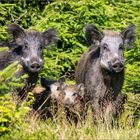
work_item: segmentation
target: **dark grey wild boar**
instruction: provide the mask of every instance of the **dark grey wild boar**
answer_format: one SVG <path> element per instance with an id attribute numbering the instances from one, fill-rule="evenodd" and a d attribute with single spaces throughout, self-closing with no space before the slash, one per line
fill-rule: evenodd
<path id="1" fill-rule="evenodd" d="M 111 121 L 113 117 L 121 113 L 122 107 L 123 109 L 124 98 L 121 91 L 124 80 L 124 50 L 126 45 L 130 46 L 134 39 L 135 31 L 135 26 L 133 25 L 128 26 L 128 27 L 121 32 L 120 33 L 108 30 L 103 32 L 99 31 L 94 25 L 87 25 L 85 28 L 85 35 L 87 42 L 90 46 L 90 47 L 81 57 L 76 70 L 76 82 L 79 83 L 84 83 L 86 91 L 86 97 L 85 95 L 86 100 L 90 100 L 94 111 L 94 116 L 95 120 L 98 119 Z"/>
<path id="2" fill-rule="evenodd" d="M 43 49 L 47 46 L 52 43 L 55 43 L 57 40 L 57 34 L 55 30 L 56 29 L 51 28 L 43 32 L 40 32 L 32 30 L 28 30 L 24 31 L 19 25 L 15 24 L 10 24 L 8 28 L 8 32 L 13 36 L 13 42 L 12 42 L 10 47 L 13 51 L 13 53 L 15 53 L 20 56 L 20 60 L 25 70 L 25 71 L 33 73 L 35 72 L 39 72 L 43 65 Z"/>
<path id="3" fill-rule="evenodd" d="M 13 40 L 11 42 L 7 43 L 7 45 L 9 48 L 9 53 L 10 57 L 16 60 L 19 60 L 23 68 L 22 72 L 18 72 L 21 73 L 27 73 L 29 76 L 27 80 L 27 84 L 26 85 L 20 92 L 21 96 L 25 91 L 27 91 L 30 89 L 31 85 L 34 85 L 38 79 L 38 74 L 41 69 L 43 65 L 44 60 L 43 59 L 43 49 L 49 45 L 53 43 L 56 43 L 58 39 L 57 36 L 55 29 L 51 28 L 43 32 L 40 32 L 32 30 L 23 30 L 19 25 L 15 24 L 12 24 L 8 26 L 8 32 L 11 36 L 12 35 Z"/>

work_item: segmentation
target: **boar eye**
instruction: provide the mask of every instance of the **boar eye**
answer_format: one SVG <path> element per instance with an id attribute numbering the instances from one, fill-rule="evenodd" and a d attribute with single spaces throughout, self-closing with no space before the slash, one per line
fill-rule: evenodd
<path id="1" fill-rule="evenodd" d="M 119 50 L 124 50 L 124 48 L 123 44 L 120 44 L 119 46 Z"/>
<path id="2" fill-rule="evenodd" d="M 41 51 L 43 48 L 41 45 L 40 47 Z"/>
<path id="3" fill-rule="evenodd" d="M 25 48 L 23 49 L 28 49 L 28 44 L 29 43 L 25 42 L 23 47 Z"/>
<path id="4" fill-rule="evenodd" d="M 57 90 L 60 90 L 60 87 L 57 87 Z"/>
<path id="5" fill-rule="evenodd" d="M 77 94 L 77 93 L 76 92 L 71 95 L 74 96 Z"/>
<path id="6" fill-rule="evenodd" d="M 109 50 L 108 46 L 105 42 L 105 45 L 104 43 L 102 47 L 104 48 L 102 49 L 106 51 Z"/>
<path id="7" fill-rule="evenodd" d="M 29 48 L 27 47 L 29 46 L 25 45 L 25 49 Z"/>
<path id="8" fill-rule="evenodd" d="M 28 46 L 26 45 L 25 44 L 23 48 L 25 49 L 28 49 Z"/>

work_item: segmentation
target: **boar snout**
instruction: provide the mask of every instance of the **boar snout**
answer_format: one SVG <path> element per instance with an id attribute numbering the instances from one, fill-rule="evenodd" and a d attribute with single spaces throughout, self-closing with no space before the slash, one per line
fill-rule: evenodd
<path id="1" fill-rule="evenodd" d="M 124 66 L 124 64 L 123 63 L 119 61 L 115 61 L 112 65 L 112 67 L 113 71 L 117 72 L 121 72 L 123 70 Z"/>
<path id="2" fill-rule="evenodd" d="M 41 65 L 39 63 L 35 62 L 31 64 L 30 67 L 31 71 L 39 71 L 41 69 Z"/>
<path id="3" fill-rule="evenodd" d="M 64 101 L 64 105 L 67 106 L 71 105 L 70 99 L 65 99 Z"/>
<path id="4" fill-rule="evenodd" d="M 42 62 L 41 64 L 38 59 L 31 59 L 33 60 L 29 61 L 29 67 L 30 71 L 35 72 L 41 71 L 40 70 L 42 66 Z"/>

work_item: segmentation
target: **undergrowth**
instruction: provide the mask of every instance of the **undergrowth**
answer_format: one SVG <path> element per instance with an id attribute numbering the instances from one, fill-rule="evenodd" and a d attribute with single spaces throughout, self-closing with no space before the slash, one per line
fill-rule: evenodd
<path id="1" fill-rule="evenodd" d="M 6 0 L 0 2 L 0 43 L 9 39 L 6 31 L 7 25 L 14 22 L 19 24 L 26 29 L 29 28 L 43 31 L 50 27 L 53 27 L 57 29 L 59 37 L 58 45 L 51 48 L 46 49 L 44 53 L 44 67 L 40 73 L 40 77 L 44 76 L 52 79 L 56 79 L 63 75 L 67 75 L 69 82 L 74 82 L 74 73 L 76 65 L 81 55 L 88 47 L 84 37 L 83 27 L 88 23 L 95 24 L 100 30 L 109 29 L 120 31 L 132 22 L 136 25 L 136 39 L 132 49 L 128 51 L 126 48 L 125 55 L 126 65 L 125 80 L 123 90 L 127 97 L 127 101 L 125 104 L 125 110 L 118 120 L 114 120 L 114 124 L 112 128 L 109 128 L 102 124 L 97 126 L 93 123 L 91 110 L 89 107 L 87 118 L 86 116 L 85 122 L 81 122 L 76 127 L 72 122 L 72 125 L 66 120 L 64 112 L 60 110 L 58 117 L 53 121 L 49 119 L 45 121 L 39 120 L 37 116 L 33 117 L 28 115 L 33 99 L 32 93 L 28 93 L 29 101 L 25 101 L 19 106 L 17 106 L 18 99 L 12 97 L 15 88 L 24 86 L 23 82 L 27 75 L 24 75 L 17 79 L 14 75 L 18 70 L 22 68 L 17 61 L 2 71 L 0 71 L 0 139 L 3 140 L 8 139 L 19 140 L 37 139 L 41 140 L 48 139 L 140 139 L 140 93 L 140 44 L 139 34 L 140 30 L 140 1 L 136 0 L 74 0 L 76 1 L 70 0 L 51 0 L 48 2 L 44 2 L 26 1 Z M 7 51 L 3 46 L 0 51 Z"/>
<path id="2" fill-rule="evenodd" d="M 80 139 L 121 139 L 125 140 L 130 139 L 136 139 L 138 140 L 140 138 L 140 134 L 139 127 L 140 129 L 140 124 L 134 127 L 134 120 L 133 115 L 135 115 L 131 112 L 127 117 L 120 118 L 117 122 L 117 125 L 115 121 L 114 120 L 114 124 L 112 128 L 111 128 L 104 124 L 96 125 L 93 123 L 92 116 L 92 112 L 90 108 L 89 107 L 88 112 L 85 121 L 81 122 L 80 122 L 76 125 L 73 123 L 69 123 L 66 119 L 64 111 L 60 109 L 58 115 L 54 120 L 48 119 L 45 121 L 38 119 L 38 116 L 30 117 L 29 116 L 24 118 L 21 123 L 16 123 L 16 124 L 13 129 L 10 133 L 5 133 L 1 138 L 1 140 L 9 139 L 13 140 L 17 139 L 24 140 L 38 139 L 42 140 L 47 139 L 51 140 L 64 139 L 70 140 L 73 139 L 75 140 Z"/>

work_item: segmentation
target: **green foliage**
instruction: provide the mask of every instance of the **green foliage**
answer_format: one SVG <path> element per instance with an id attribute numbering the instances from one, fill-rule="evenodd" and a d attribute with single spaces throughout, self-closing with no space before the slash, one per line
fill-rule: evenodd
<path id="1" fill-rule="evenodd" d="M 19 24 L 22 25 L 23 28 L 27 28 L 31 26 L 36 24 L 36 20 L 40 19 L 41 15 L 41 11 L 42 11 L 44 7 L 47 2 L 43 2 L 29 1 L 23 0 L 25 1 L 19 0 L 20 1 L 15 0 L 11 1 L 7 0 L 3 0 L 5 1 L 0 2 L 0 40 L 7 40 L 7 36 L 8 36 L 6 32 L 5 31 L 6 29 L 9 24 L 14 22 Z"/>
<path id="2" fill-rule="evenodd" d="M 20 106 L 17 106 L 17 105 L 20 101 L 17 97 L 17 93 L 15 89 L 20 88 L 24 86 L 24 84 L 23 82 L 26 77 L 27 79 L 27 75 L 25 74 L 19 78 L 16 77 L 16 75 L 22 68 L 20 64 L 19 66 L 19 62 L 15 62 L 8 66 L 7 68 L 0 72 L 0 109 L 0 135 L 8 131 L 11 131 L 13 127 L 17 125 L 16 123 L 17 121 L 19 126 L 20 125 L 22 124 L 22 120 L 27 114 L 29 110 L 29 105 L 31 104 L 32 100 L 32 96 L 29 96 L 29 97 L 31 100 L 27 102 L 22 102 Z"/>
<path id="3" fill-rule="evenodd" d="M 128 120 L 125 118 L 128 122 L 128 124 L 125 124 L 125 127 L 121 126 L 118 123 L 118 126 L 114 126 L 113 128 L 110 128 L 103 124 L 102 124 L 98 126 L 94 125 L 93 121 L 92 120 L 92 112 L 90 108 L 88 111 L 88 113 L 85 122 L 79 123 L 78 123 L 76 127 L 73 123 L 71 124 L 66 120 L 65 116 L 64 111 L 59 112 L 59 113 L 58 117 L 55 118 L 55 122 L 50 121 L 49 119 L 45 121 L 46 122 L 40 120 L 36 120 L 36 117 L 26 118 L 23 120 L 23 124 L 18 126 L 17 128 L 14 128 L 12 132 L 6 134 L 1 137 L 1 140 L 9 139 L 12 140 L 17 139 L 24 140 L 37 139 L 42 140 L 47 139 L 52 140 L 65 139 L 69 140 L 74 139 L 74 140 L 81 139 L 136 139 L 138 140 L 140 135 L 139 129 L 134 127 L 133 127 L 132 123 L 133 123 L 132 119 L 128 119 Z"/>
<path id="4" fill-rule="evenodd" d="M 124 87 L 125 91 L 130 92 L 139 93 L 140 91 L 139 92 L 140 88 L 140 83 L 139 85 L 140 81 L 140 71 L 139 66 L 140 68 L 140 62 L 133 62 L 133 65 L 129 64 L 127 64 L 126 72 L 125 77 L 125 82 Z"/>
<path id="5" fill-rule="evenodd" d="M 7 80 L 12 78 L 14 74 L 14 73 L 12 72 L 16 70 L 15 63 L 18 63 L 16 62 L 13 64 L 12 64 L 3 71 L 0 72 L 0 84 L 1 82 L 0 91 L 1 95 L 3 92 L 3 94 L 7 93 L 7 92 L 9 89 L 8 85 L 6 85 L 6 81 L 9 81 Z"/>
<path id="6" fill-rule="evenodd" d="M 112 130 L 107 128 L 103 129 L 98 128 L 93 125 L 91 114 L 86 118 L 86 123 L 79 125 L 78 129 L 74 126 L 67 123 L 69 122 L 57 118 L 58 123 L 53 123 L 49 120 L 45 123 L 41 121 L 36 121 L 36 118 L 31 118 L 26 117 L 31 102 L 24 102 L 19 106 L 16 105 L 17 101 L 12 99 L 10 92 L 14 93 L 15 88 L 23 86 L 23 82 L 27 75 L 24 75 L 19 78 L 15 78 L 14 74 L 22 67 L 16 62 L 11 65 L 4 70 L 0 72 L 0 134 L 4 134 L 2 139 L 53 139 L 71 139 L 72 136 L 75 139 L 116 139 L 135 139 L 140 136 L 138 128 L 140 128 L 139 113 L 140 106 L 139 101 L 139 94 L 134 95 L 133 93 L 140 93 L 140 55 L 140 41 L 139 37 L 140 27 L 140 16 L 139 12 L 140 8 L 140 2 L 137 0 L 77 0 L 65 0 L 67 1 L 59 0 L 51 0 L 49 5 L 47 2 L 20 0 L 19 1 L 15 0 L 11 1 L 7 0 L 0 3 L 0 42 L 7 40 L 8 35 L 6 32 L 7 25 L 14 21 L 25 28 L 30 28 L 43 31 L 51 27 L 57 28 L 59 39 L 60 39 L 57 46 L 50 47 L 44 52 L 45 62 L 44 67 L 39 76 L 44 76 L 55 79 L 65 74 L 71 79 L 74 80 L 74 71 L 77 63 L 81 55 L 88 47 L 84 38 L 83 26 L 88 23 L 93 23 L 100 29 L 111 29 L 120 31 L 130 23 L 135 23 L 137 31 L 136 37 L 137 36 L 134 48 L 125 52 L 126 66 L 125 82 L 123 90 L 126 92 L 133 92 L 127 94 L 128 98 L 128 101 L 125 105 L 125 112 L 120 119 L 120 123 L 117 129 L 115 124 Z M 29 98 L 32 98 L 32 94 L 29 93 Z M 7 134 L 4 132 L 11 132 Z M 128 128 L 130 129 L 128 133 Z"/>
<path id="7" fill-rule="evenodd" d="M 128 24 L 133 23 L 136 25 L 137 33 L 139 32 L 140 23 L 139 8 L 140 8 L 136 0 L 123 2 L 119 1 L 95 0 L 93 3 L 91 0 L 71 1 L 73 0 L 65 1 L 60 0 L 48 5 L 47 5 L 42 14 L 42 19 L 38 21 L 34 28 L 36 29 L 43 30 L 49 27 L 53 27 L 57 29 L 59 36 L 60 40 L 58 43 L 57 49 L 52 50 L 48 52 L 45 52 L 45 63 L 44 68 L 41 74 L 42 75 L 53 77 L 59 77 L 62 75 L 72 73 L 75 69 L 78 60 L 82 53 L 86 50 L 87 46 L 86 42 L 84 38 L 83 27 L 88 23 L 92 23 L 101 29 L 108 29 L 119 30 L 119 31 L 128 26 Z M 128 67 L 128 70 L 126 70 L 126 74 L 125 83 L 124 87 L 126 91 L 140 92 L 139 84 L 140 82 L 140 76 L 138 72 L 140 68 L 137 63 L 138 63 L 140 54 L 140 47 L 139 45 L 140 43 L 137 37 L 133 50 L 127 50 L 125 54 L 126 62 L 126 67 Z"/>
<path id="8" fill-rule="evenodd" d="M 140 106 L 139 99 L 140 101 L 140 96 L 139 94 L 129 93 L 127 95 L 127 103 L 125 105 L 125 110 L 121 116 L 120 120 L 119 118 L 120 124 L 123 128 L 130 126 L 128 127 L 133 127 L 134 125 L 138 128 L 140 128 Z"/>
<path id="9" fill-rule="evenodd" d="M 13 89 L 13 90 L 18 87 L 22 87 L 24 85 L 23 83 L 24 79 L 28 76 L 25 74 L 19 78 L 16 77 L 16 75 L 22 68 L 23 67 L 19 64 L 20 63 L 16 61 L 16 62 L 13 63 L 7 67 L 7 68 L 2 71 L 0 71 L 0 84 L 1 82 L 0 89 L 0 94 L 5 94 L 9 92 L 9 91 Z"/>
<path id="10" fill-rule="evenodd" d="M 8 132 L 12 130 L 13 128 L 14 127 L 21 125 L 23 120 L 26 116 L 29 111 L 28 103 L 26 102 L 22 102 L 21 106 L 19 107 L 14 103 L 9 94 L 4 94 L 6 95 L 0 96 L 0 135 L 5 134 L 3 133 Z"/>

